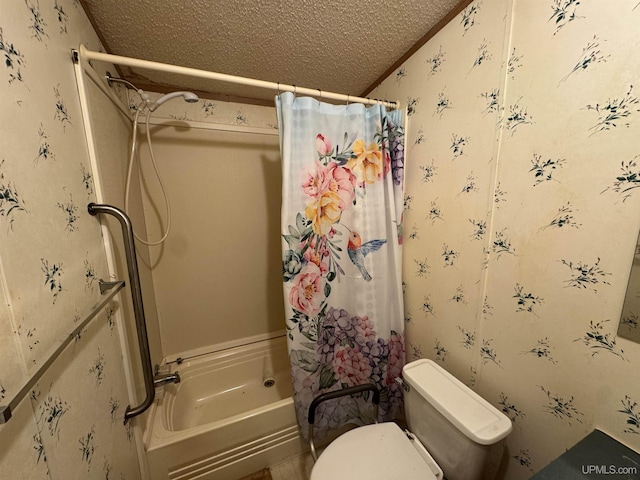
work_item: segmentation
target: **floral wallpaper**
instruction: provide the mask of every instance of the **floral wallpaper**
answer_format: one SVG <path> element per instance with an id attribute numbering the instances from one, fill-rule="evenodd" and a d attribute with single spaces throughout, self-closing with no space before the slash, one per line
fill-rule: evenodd
<path id="1" fill-rule="evenodd" d="M 597 427 L 640 451 L 640 385 L 636 380 L 640 346 L 616 335 L 640 223 L 640 191 L 636 189 L 640 151 L 640 99 L 636 85 L 640 72 L 640 61 L 635 50 L 640 9 L 638 0 L 620 0 L 613 8 L 605 2 L 580 2 L 573 0 L 475 0 L 379 86 L 373 96 L 401 100 L 408 108 L 405 219 L 404 279 L 408 360 L 424 357 L 435 359 L 508 415 L 514 424 L 500 478 L 521 479 L 530 477 Z"/>
<path id="2" fill-rule="evenodd" d="M 0 21 L 0 48 L 4 61 L 0 69 L 0 130 L 0 288 L 2 299 L 0 307 L 0 405 L 9 401 L 26 380 L 48 357 L 50 353 L 92 309 L 100 298 L 98 281 L 109 277 L 99 222 L 86 213 L 86 203 L 95 201 L 94 178 L 89 163 L 71 53 L 81 42 L 98 49 L 100 43 L 77 0 L 10 0 L 2 3 Z M 0 478 L 100 478 L 139 479 L 139 468 L 130 426 L 121 421 L 128 402 L 118 334 L 119 306 L 116 301 L 105 307 L 89 326 L 77 336 L 14 413 L 9 422 L 0 426 L 0 442 L 4 446 L 0 462 Z"/>
<path id="3" fill-rule="evenodd" d="M 507 442 L 507 461 L 500 478 L 526 479 L 597 427 L 636 449 L 640 449 L 640 386 L 635 379 L 640 346 L 615 336 L 640 223 L 639 207 L 640 103 L 637 83 L 640 61 L 635 48 L 640 10 L 639 0 L 620 0 L 615 4 L 569 0 L 475 0 L 380 86 L 373 96 L 400 99 L 408 108 L 404 251 L 404 283 L 408 358 L 433 357 L 508 415 L 516 427 Z M 0 23 L 0 50 L 4 61 L 0 69 L 0 299 L 0 404 L 14 394 L 25 378 L 98 299 L 97 280 L 108 276 L 98 222 L 84 212 L 86 203 L 95 199 L 94 176 L 89 165 L 70 51 L 81 43 L 99 51 L 99 42 L 77 0 L 10 0 L 3 2 Z M 113 303 L 71 345 L 1 429 L 0 478 L 140 478 L 131 431 L 120 419 L 128 403 L 117 342 L 119 304 Z M 223 109 L 218 102 L 202 101 L 193 115 L 178 110 L 174 117 L 246 125 L 252 124 L 252 106 Z M 273 109 L 255 124 L 276 127 Z"/>

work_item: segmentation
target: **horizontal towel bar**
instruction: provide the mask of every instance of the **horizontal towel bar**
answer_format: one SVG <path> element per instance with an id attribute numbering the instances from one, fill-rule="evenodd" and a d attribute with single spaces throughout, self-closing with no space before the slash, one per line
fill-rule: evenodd
<path id="1" fill-rule="evenodd" d="M 84 319 L 62 342 L 48 358 L 28 380 L 25 384 L 14 396 L 7 405 L 0 405 L 0 424 L 6 423 L 12 417 L 12 412 L 18 405 L 29 393 L 39 380 L 65 349 L 87 325 L 112 299 L 125 285 L 125 281 L 105 282 L 100 280 L 100 291 L 102 294 L 109 293 L 100 302 L 95 305 L 90 312 Z"/>

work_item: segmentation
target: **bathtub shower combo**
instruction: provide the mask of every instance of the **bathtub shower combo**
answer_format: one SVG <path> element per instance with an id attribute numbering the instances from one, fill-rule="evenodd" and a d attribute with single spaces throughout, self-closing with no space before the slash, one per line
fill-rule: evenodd
<path id="1" fill-rule="evenodd" d="M 161 367 L 152 370 L 134 238 L 148 246 L 160 245 L 168 238 L 170 220 L 159 242 L 150 242 L 136 235 L 126 211 L 108 205 L 91 203 L 88 208 L 91 215 L 108 214 L 117 218 L 122 227 L 130 283 L 145 386 L 145 399 L 136 407 L 128 407 L 125 416 L 127 420 L 148 410 L 143 435 L 148 476 L 155 480 L 171 479 L 234 480 L 301 453 L 305 447 L 300 437 L 293 403 L 286 332 L 269 332 L 188 350 L 164 359 Z M 196 98 L 187 91 L 164 95 L 152 103 L 144 92 L 137 90 L 144 99 L 135 113 L 134 126 L 141 111 L 147 110 L 146 133 L 150 156 L 164 200 L 167 218 L 171 215 L 169 200 L 151 146 L 149 113 L 168 100 L 181 97 L 190 103 Z M 129 160 L 124 209 L 127 210 L 132 171 L 137 152 L 134 139 Z M 120 80 L 108 77 L 110 83 Z M 133 138 L 137 135 L 134 127 Z"/>
<path id="2" fill-rule="evenodd" d="M 129 269 L 129 279 L 134 288 L 133 302 L 147 396 L 139 406 L 126 408 L 125 421 L 142 413 L 150 407 L 145 425 L 144 440 L 149 478 L 156 480 L 168 479 L 173 480 L 235 480 L 303 452 L 304 445 L 300 436 L 295 414 L 286 337 L 284 333 L 276 336 L 265 335 L 235 341 L 236 346 L 223 345 L 210 347 L 212 353 L 185 352 L 192 357 L 185 359 L 178 357 L 152 372 L 136 260 L 131 223 L 125 213 L 113 206 L 89 204 L 89 212 L 93 215 L 110 212 L 122 222 Z"/>
<path id="3" fill-rule="evenodd" d="M 270 324 L 259 333 L 239 333 L 232 340 L 225 338 L 217 345 L 214 337 L 206 344 L 168 350 L 179 353 L 166 354 L 159 372 L 152 371 L 139 282 L 130 282 L 134 299 L 134 310 L 144 377 L 146 398 L 141 405 L 132 409 L 130 417 L 147 411 L 143 434 L 148 476 L 155 480 L 234 480 L 304 452 L 308 447 L 300 435 L 294 404 L 287 341 L 283 327 L 284 314 L 280 315 L 278 326 Z M 178 97 L 189 103 L 200 102 L 195 93 L 180 91 L 162 95 L 154 101 L 130 82 L 99 74 L 89 62 L 95 61 L 135 68 L 158 70 L 201 79 L 216 80 L 317 97 L 319 90 L 261 81 L 90 51 L 81 44 L 79 50 L 73 52 L 89 146 L 89 154 L 95 173 L 100 171 L 84 73 L 124 115 L 134 122 L 125 193 L 124 227 L 134 160 L 136 159 L 136 131 L 139 115 L 146 111 L 146 133 L 149 152 L 165 207 L 167 225 L 159 242 L 150 242 L 136 236 L 131 225 L 124 241 L 129 272 L 136 270 L 135 249 L 127 247 L 127 236 L 148 246 L 160 245 L 166 238 L 171 224 L 171 206 L 151 148 L 150 126 L 184 132 L 186 124 L 197 135 L 209 128 L 203 123 L 180 119 L 154 123 L 150 114 L 168 101 Z M 280 176 L 278 132 L 266 121 L 265 126 L 256 128 L 233 125 L 215 125 L 227 144 L 230 136 L 251 133 L 271 137 L 278 165 L 262 153 L 259 160 L 266 175 L 273 175 L 264 184 L 271 187 Z M 141 97 L 134 116 L 112 89 L 114 82 L 126 84 Z M 160 294 L 156 293 L 156 302 L 171 302 L 195 293 L 180 290 L 182 281 L 171 280 L 176 297 L 168 299 L 154 274 L 154 290 L 160 287 Z M 346 102 L 395 106 L 392 103 L 321 91 L 321 97 Z M 262 286 L 269 305 L 282 295 L 281 282 L 274 282 L 279 294 Z M 189 211 L 181 203 L 183 194 L 171 198 L 176 211 Z M 210 165 L 205 162 L 192 166 L 201 178 Z M 179 236 L 183 231 L 180 222 L 182 215 L 174 215 L 174 231 Z M 180 191 L 212 191 L 199 185 L 182 186 Z M 169 170 L 169 181 L 180 180 L 184 175 Z M 192 144 L 202 146 L 212 141 L 199 136 Z M 102 187 L 97 183 L 96 197 L 99 202 L 103 199 Z M 163 247 L 165 261 L 175 246 Z M 268 142 L 249 140 L 252 145 L 266 146 Z M 166 333 L 168 341 L 174 341 L 175 330 Z M 192 312 L 180 312 L 179 318 L 189 318 Z M 264 226 L 265 231 L 277 222 L 270 221 Z M 271 237 L 278 238 L 280 233 L 269 230 Z M 254 178 L 256 165 L 254 159 L 251 169 Z M 217 314 L 222 318 L 230 318 L 227 313 Z M 209 312 L 212 308 L 205 306 L 199 309 Z M 93 205 L 111 210 L 116 207 Z M 213 176 L 225 177 L 217 170 Z M 257 316 L 244 313 L 249 320 Z M 196 226 L 199 232 L 202 226 L 199 222 Z M 180 266 L 171 268 L 201 268 Z M 256 190 L 255 184 L 246 188 Z"/>
<path id="4" fill-rule="evenodd" d="M 282 336 L 232 348 L 169 364 L 173 371 L 180 371 L 181 383 L 165 386 L 162 398 L 157 399 L 152 407 L 145 435 L 150 478 L 157 479 L 185 480 L 209 478 L 233 480 L 279 462 L 287 457 L 301 453 L 304 447 L 300 438 L 293 405 L 286 337 Z"/>

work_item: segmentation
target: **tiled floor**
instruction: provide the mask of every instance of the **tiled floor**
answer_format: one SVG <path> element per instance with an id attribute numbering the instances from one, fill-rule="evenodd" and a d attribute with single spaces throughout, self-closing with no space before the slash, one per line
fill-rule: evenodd
<path id="1" fill-rule="evenodd" d="M 313 465 L 313 460 L 310 453 L 306 453 L 295 457 L 292 457 L 279 464 L 270 467 L 270 470 L 273 480 L 309 480 L 311 469 Z"/>

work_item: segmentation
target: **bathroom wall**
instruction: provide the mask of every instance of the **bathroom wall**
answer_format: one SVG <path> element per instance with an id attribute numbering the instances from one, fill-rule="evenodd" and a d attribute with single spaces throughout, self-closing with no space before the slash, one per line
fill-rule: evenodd
<path id="1" fill-rule="evenodd" d="M 89 163 L 71 52 L 81 43 L 100 50 L 97 37 L 77 0 L 8 0 L 0 8 L 0 48 L 4 60 L 0 73 L 0 268 L 0 406 L 11 399 L 29 375 L 38 368 L 62 339 L 67 337 L 100 299 L 98 279 L 110 279 L 99 222 L 86 212 L 86 203 L 95 200 L 95 176 Z M 140 478 L 132 425 L 123 425 L 124 410 L 129 403 L 120 344 L 122 310 L 119 296 L 103 309 L 89 327 L 79 333 L 16 410 L 9 422 L 0 426 L 0 478 L 15 479 L 121 478 L 129 480 Z"/>
<path id="2" fill-rule="evenodd" d="M 154 289 L 164 356 L 170 359 L 209 352 L 213 349 L 284 331 L 279 234 L 281 186 L 281 170 L 275 108 L 202 99 L 193 105 L 176 98 L 164 104 L 154 114 L 154 124 L 151 129 L 153 152 L 170 202 L 171 214 L 171 230 L 163 246 L 150 247 Z M 166 207 L 151 162 L 142 125 L 139 148 L 147 231 L 139 232 L 154 242 L 160 238 L 166 226 Z M 137 95 L 133 94 L 130 104 L 135 108 Z"/>
<path id="3" fill-rule="evenodd" d="M 640 4 L 637 0 L 611 2 L 578 2 L 571 0 L 480 0 L 473 2 L 377 88 L 371 96 L 401 100 L 408 107 L 404 272 L 408 358 L 434 358 L 507 414 L 515 424 L 507 443 L 507 462 L 501 473 L 502 478 L 523 479 L 531 476 L 595 428 L 599 428 L 640 451 L 640 385 L 637 380 L 640 345 L 615 337 L 640 224 L 640 190 L 635 189 L 640 151 L 640 101 L 635 83 L 640 73 L 640 60 L 636 49 Z"/>

